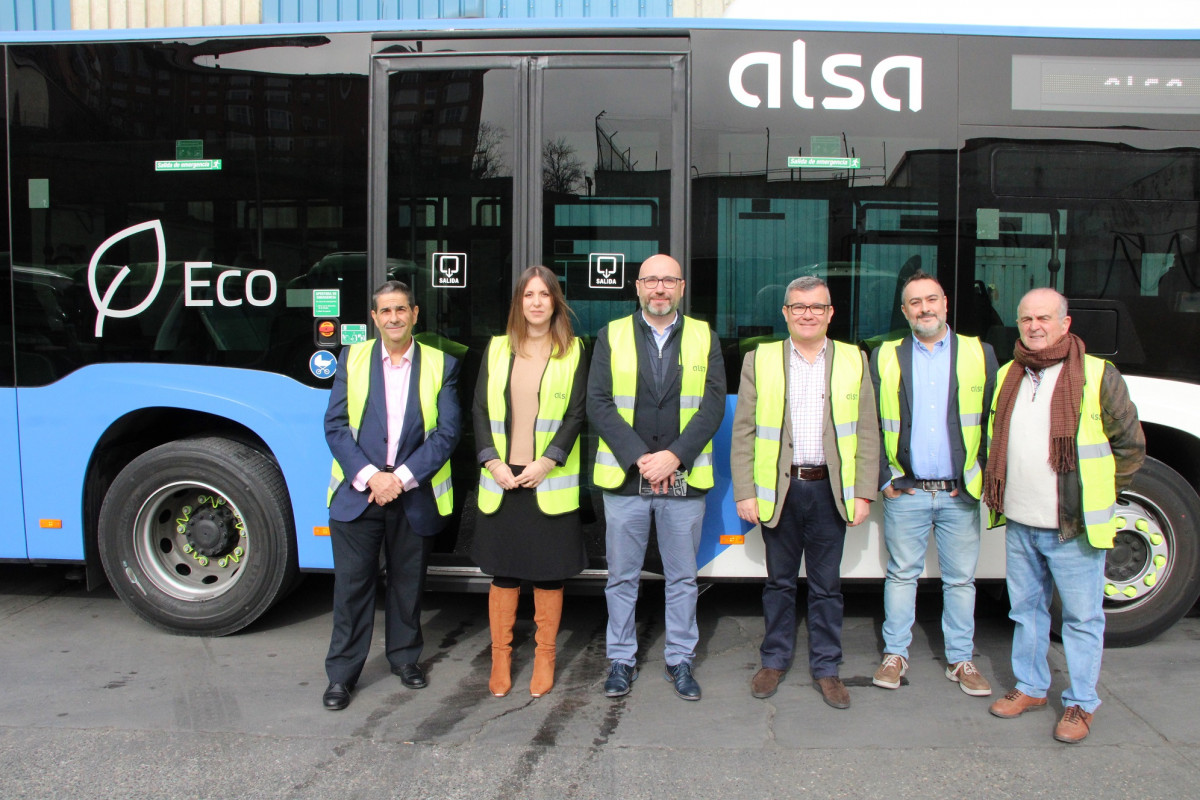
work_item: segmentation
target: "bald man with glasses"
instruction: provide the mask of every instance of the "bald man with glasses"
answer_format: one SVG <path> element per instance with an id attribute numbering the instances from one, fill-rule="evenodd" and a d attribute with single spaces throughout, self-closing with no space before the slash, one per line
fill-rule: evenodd
<path id="1" fill-rule="evenodd" d="M 593 483 L 604 490 L 608 579 L 605 592 L 608 606 L 607 655 L 611 662 L 603 691 L 610 699 L 627 695 L 637 676 L 635 606 L 653 517 L 665 580 L 665 676 L 681 699 L 699 701 L 702 692 L 692 673 L 698 639 L 696 561 L 705 507 L 705 492 L 713 486 L 712 439 L 724 417 L 726 387 L 723 361 L 718 339 L 707 323 L 678 312 L 686 285 L 679 262 L 668 255 L 654 255 L 642 263 L 637 281 L 638 312 L 609 322 L 597 338 L 589 378 L 587 406 L 589 422 L 600 438 L 594 466 Z"/>

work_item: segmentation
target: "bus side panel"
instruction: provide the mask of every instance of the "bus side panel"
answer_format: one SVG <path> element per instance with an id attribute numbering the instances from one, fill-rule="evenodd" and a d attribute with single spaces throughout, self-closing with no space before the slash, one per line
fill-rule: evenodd
<path id="1" fill-rule="evenodd" d="M 21 499 L 21 475 L 18 454 L 16 399 L 15 389 L 5 388 L 0 390 L 0 559 L 23 559 L 27 555 Z"/>
<path id="2" fill-rule="evenodd" d="M 697 562 L 700 576 L 710 578 L 766 578 L 764 542 L 759 526 L 752 526 L 737 517 L 732 485 L 729 457 L 733 417 L 737 402 L 737 395 L 729 395 L 725 419 L 714 440 L 715 484 L 709 495 Z M 880 579 L 885 575 L 888 557 L 884 544 L 882 503 L 878 495 L 872 499 L 870 516 L 864 524 L 856 528 L 847 528 L 840 575 L 846 579 Z M 1003 528 L 987 531 L 987 520 L 981 503 L 980 525 L 982 532 L 981 552 L 976 577 L 980 579 L 1003 579 L 1005 572 L 1005 545 Z M 940 577 L 934 540 L 931 535 L 925 559 L 925 568 L 920 577 Z M 723 543 L 722 537 L 733 537 Z"/>
<path id="3" fill-rule="evenodd" d="M 125 364 L 87 366 L 46 387 L 20 388 L 21 464 L 24 503 L 29 520 L 23 529 L 29 543 L 29 558 L 37 560 L 80 560 L 84 558 L 83 486 L 96 447 L 110 427 L 124 416 L 148 409 L 176 410 L 205 413 L 238 424 L 262 439 L 283 473 L 292 501 L 301 567 L 332 568 L 332 556 L 328 538 L 313 533 L 327 525 L 325 494 L 329 478 L 330 456 L 324 440 L 322 420 L 328 394 L 323 390 L 304 386 L 284 376 L 251 370 L 164 364 Z M 6 480 L 3 485 L 14 494 L 5 507 L 21 508 L 15 482 Z M 40 528 L 38 519 L 61 519 L 61 528 Z M 204 390 L 206 386 L 222 386 L 221 395 Z M 262 398 L 274 398 L 268 410 L 263 408 Z M 171 430 L 163 430 L 162 437 L 171 439 Z M 16 452 L 6 446 L 2 452 Z"/>

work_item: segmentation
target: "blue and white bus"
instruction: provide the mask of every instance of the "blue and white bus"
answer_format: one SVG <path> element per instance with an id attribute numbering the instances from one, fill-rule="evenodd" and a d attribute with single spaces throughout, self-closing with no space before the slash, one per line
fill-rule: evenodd
<path id="1" fill-rule="evenodd" d="M 92 584 L 107 579 L 130 608 L 153 624 L 185 634 L 225 634 L 249 625 L 292 587 L 302 571 L 332 568 L 325 502 L 330 460 L 320 425 L 337 348 L 369 336 L 368 291 L 388 276 L 414 285 L 425 338 L 462 356 L 468 392 L 488 337 L 502 330 L 515 275 L 537 262 L 557 273 L 584 335 L 634 308 L 633 276 L 648 254 L 670 252 L 687 265 L 686 311 L 710 321 L 720 335 L 732 393 L 742 354 L 759 342 L 784 336 L 782 288 L 800 273 L 825 277 L 838 310 L 830 335 L 871 347 L 906 330 L 898 305 L 899 281 L 917 267 L 938 276 L 951 298 L 953 328 L 991 341 L 1004 361 L 1016 338 L 1015 303 L 1030 286 L 1054 286 L 1070 297 L 1074 330 L 1125 373 L 1148 435 L 1150 460 L 1121 500 L 1121 532 L 1108 560 L 1109 643 L 1147 641 L 1189 611 L 1200 592 L 1200 135 L 1200 27 L 1104 31 L 914 24 L 693 20 L 580 25 L 494 21 L 419 22 L 420 27 L 300 26 L 13 35 L 4 46 L 6 145 L 0 286 L 0 560 L 84 565 Z M 699 558 L 705 579 L 755 579 L 765 574 L 761 536 L 735 517 L 727 463 L 731 394 Z M 468 580 L 479 575 L 466 555 L 475 526 L 475 446 L 468 435 L 453 459 L 457 508 L 432 557 L 432 573 Z M 848 580 L 880 580 L 886 561 L 878 515 L 848 536 L 842 570 Z M 589 484 L 582 507 L 594 576 L 603 573 L 603 512 Z M 1004 578 L 1003 535 L 986 532 L 980 579 Z"/>

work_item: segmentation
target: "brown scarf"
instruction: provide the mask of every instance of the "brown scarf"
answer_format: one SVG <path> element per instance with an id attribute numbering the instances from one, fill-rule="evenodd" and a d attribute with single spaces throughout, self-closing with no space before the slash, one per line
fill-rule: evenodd
<path id="1" fill-rule="evenodd" d="M 1020 384 L 1028 367 L 1033 370 L 1042 370 L 1062 361 L 1063 368 L 1056 383 L 1051 402 L 1049 461 L 1051 467 L 1057 474 L 1076 470 L 1076 453 L 1075 442 L 1083 393 L 1085 344 L 1077 336 L 1069 333 L 1052 346 L 1039 351 L 1030 351 L 1019 339 L 1014 346 L 1014 365 L 1010 367 L 998 395 L 984 479 L 984 503 L 995 512 L 1002 513 L 1007 467 L 1009 427 Z"/>

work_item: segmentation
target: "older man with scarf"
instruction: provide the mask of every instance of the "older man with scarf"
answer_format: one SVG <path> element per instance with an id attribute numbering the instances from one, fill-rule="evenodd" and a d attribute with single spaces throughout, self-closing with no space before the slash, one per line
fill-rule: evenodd
<path id="1" fill-rule="evenodd" d="M 1051 678 L 1048 662 L 1052 581 L 1062 603 L 1062 636 L 1070 681 L 1062 696 L 1064 712 L 1053 733 L 1056 740 L 1073 744 L 1087 737 L 1099 700 L 1096 690 L 1100 670 L 1104 631 L 1103 590 L 1106 549 L 1111 549 L 1116 531 L 1115 499 L 1144 461 L 1146 441 L 1123 379 L 1111 363 L 1085 354 L 1084 342 L 1071 333 L 1066 298 L 1045 287 L 1028 292 L 1018 305 L 1019 340 L 1014 347 L 1014 360 L 999 370 L 989 426 L 990 456 L 985 470 L 984 501 L 991 510 L 993 527 L 1006 520 L 1007 581 L 1014 627 L 1012 666 L 1017 685 L 988 709 L 996 717 L 1011 718 L 1046 705 Z"/>

